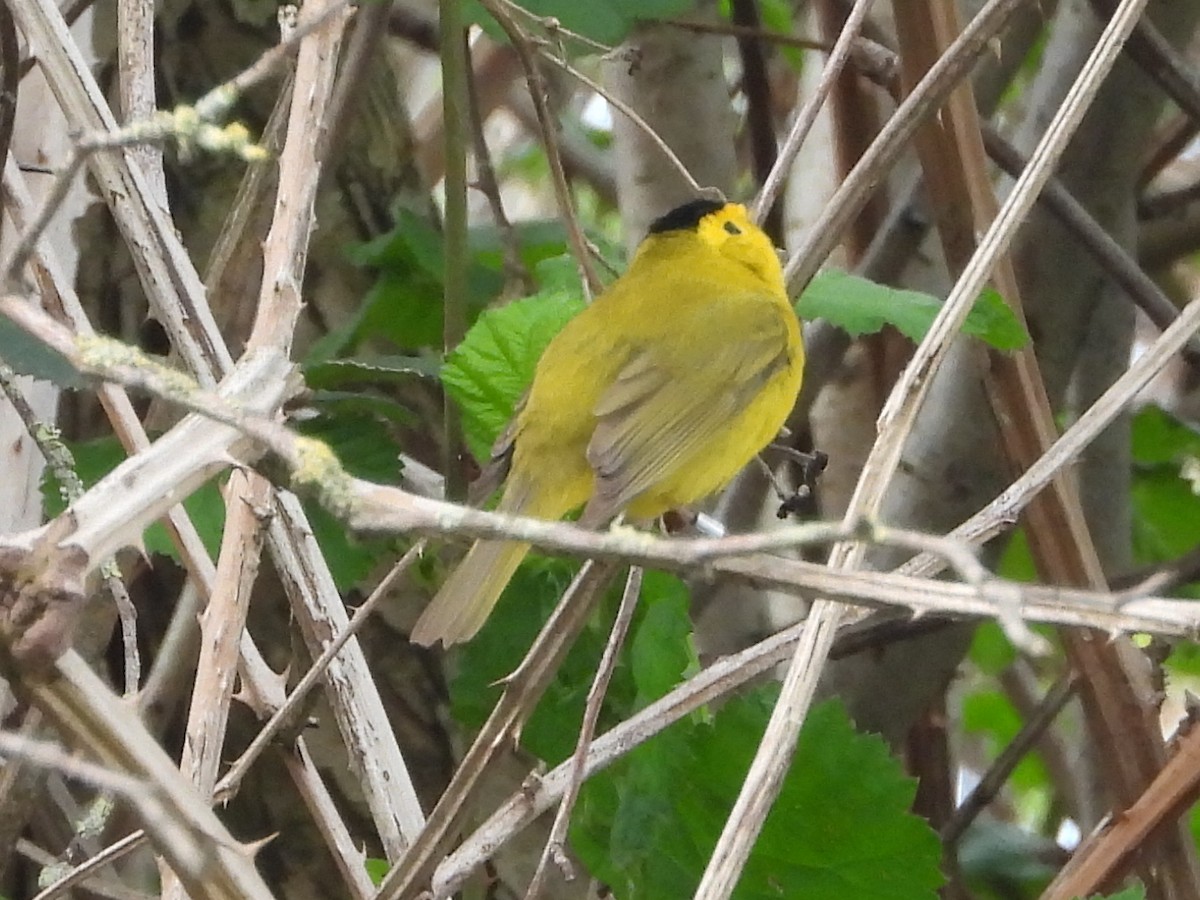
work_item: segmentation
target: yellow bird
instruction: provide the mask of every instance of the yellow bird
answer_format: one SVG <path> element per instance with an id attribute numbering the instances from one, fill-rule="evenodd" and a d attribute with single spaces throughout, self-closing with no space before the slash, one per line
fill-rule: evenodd
<path id="1" fill-rule="evenodd" d="M 804 356 L 799 322 L 789 302 L 780 263 L 770 239 L 751 222 L 743 205 L 702 200 L 688 202 L 654 221 L 626 273 L 562 329 L 540 357 L 527 398 L 493 452 L 493 465 L 509 468 L 499 511 L 553 520 L 582 505 L 581 525 L 598 528 L 624 511 L 632 520 L 648 520 L 717 492 L 777 434 L 793 406 L 801 384 Z M 516 541 L 478 540 L 417 621 L 411 636 L 416 643 L 449 645 L 470 639 L 481 627 L 530 546 Z"/>

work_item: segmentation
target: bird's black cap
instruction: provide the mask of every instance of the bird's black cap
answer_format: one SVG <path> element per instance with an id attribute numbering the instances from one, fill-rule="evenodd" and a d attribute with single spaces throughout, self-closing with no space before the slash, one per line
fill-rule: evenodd
<path id="1" fill-rule="evenodd" d="M 725 206 L 724 202 L 707 199 L 695 199 L 677 207 L 653 221 L 648 230 L 649 235 L 679 230 L 694 229 L 703 217 L 719 210 Z"/>

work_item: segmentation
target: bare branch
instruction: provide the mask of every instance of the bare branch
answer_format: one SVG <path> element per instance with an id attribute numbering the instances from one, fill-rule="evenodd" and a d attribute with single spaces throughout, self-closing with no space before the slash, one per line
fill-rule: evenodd
<path id="1" fill-rule="evenodd" d="M 835 193 L 816 222 L 810 227 L 805 244 L 792 255 L 785 268 L 785 274 L 793 290 L 803 289 L 841 238 L 842 232 L 868 200 L 886 173 L 909 143 L 918 125 L 938 108 L 988 49 L 990 43 L 1005 27 L 1011 18 L 1027 0 L 990 0 L 964 30 L 953 46 L 926 75 L 895 111 L 873 143 Z"/>
<path id="2" fill-rule="evenodd" d="M 586 295 L 589 299 L 601 290 L 602 285 L 591 264 L 587 241 L 576 215 L 569 185 L 566 178 L 558 145 L 557 127 L 548 104 L 548 89 L 529 38 L 497 0 L 481 0 L 482 5 L 501 27 L 511 42 L 521 62 L 539 123 L 543 144 L 548 158 L 560 216 L 567 230 L 569 242 L 579 268 Z"/>
<path id="3" fill-rule="evenodd" d="M 629 572 L 616 618 L 611 630 L 586 699 L 584 715 L 571 760 L 571 777 L 558 807 L 543 851 L 525 896 L 527 900 L 538 900 L 543 889 L 546 873 L 552 862 L 560 866 L 568 880 L 573 879 L 565 853 L 569 822 L 583 781 L 587 754 L 594 737 L 595 730 L 620 649 L 626 639 L 642 584 L 642 570 L 634 566 Z"/>
<path id="4" fill-rule="evenodd" d="M 756 221 L 761 221 L 774 204 L 793 163 L 821 108 L 848 61 L 865 19 L 874 0 L 856 0 L 824 67 L 817 87 L 796 115 L 783 146 L 776 159 L 773 167 L 752 206 L 752 215 Z"/>

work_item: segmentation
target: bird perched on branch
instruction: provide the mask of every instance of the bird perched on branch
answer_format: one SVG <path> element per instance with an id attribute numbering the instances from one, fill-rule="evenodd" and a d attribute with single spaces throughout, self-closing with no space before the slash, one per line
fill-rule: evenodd
<path id="1" fill-rule="evenodd" d="M 495 448 L 486 476 L 497 483 L 507 474 L 498 511 L 554 520 L 582 506 L 581 525 L 598 528 L 623 512 L 632 520 L 652 520 L 669 510 L 692 503 L 720 489 L 777 434 L 793 406 L 801 383 L 804 355 L 799 322 L 788 299 L 780 263 L 770 239 L 750 219 L 742 205 L 701 199 L 682 205 L 653 222 L 627 271 L 552 340 L 539 360 L 529 392 Z M 418 620 L 410 637 L 421 645 L 452 644 L 472 638 L 484 622 L 530 546 L 520 542 L 483 540 L 476 542 Z"/>

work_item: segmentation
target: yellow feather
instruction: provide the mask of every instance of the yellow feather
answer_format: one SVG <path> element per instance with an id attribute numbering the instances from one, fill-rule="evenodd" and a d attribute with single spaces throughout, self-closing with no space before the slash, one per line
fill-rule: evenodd
<path id="1" fill-rule="evenodd" d="M 532 386 L 510 432 L 513 446 L 510 475 L 499 509 L 554 520 L 583 505 L 582 523 L 597 528 L 625 510 L 633 519 L 652 519 L 673 508 L 688 505 L 720 489 L 780 431 L 800 388 L 804 357 L 799 324 L 787 296 L 779 260 L 768 237 L 752 223 L 741 205 L 693 201 L 657 220 L 626 273 L 556 335 L 538 362 Z M 513 542 L 478 541 L 418 620 L 411 639 L 425 645 L 466 641 L 479 630 L 529 547 Z"/>

